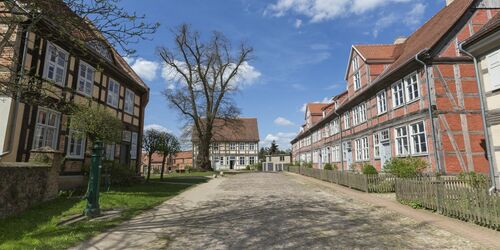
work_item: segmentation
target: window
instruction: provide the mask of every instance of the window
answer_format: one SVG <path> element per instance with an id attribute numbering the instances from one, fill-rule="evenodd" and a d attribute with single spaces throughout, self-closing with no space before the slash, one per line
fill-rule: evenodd
<path id="1" fill-rule="evenodd" d="M 387 129 L 380 132 L 380 140 L 381 142 L 388 141 L 390 139 L 389 136 L 389 130 Z"/>
<path id="2" fill-rule="evenodd" d="M 214 151 L 218 151 L 219 150 L 219 146 L 218 143 L 213 143 L 213 149 Z"/>
<path id="3" fill-rule="evenodd" d="M 245 150 L 245 143 L 240 143 L 239 146 L 239 150 Z"/>
<path id="4" fill-rule="evenodd" d="M 107 104 L 111 105 L 113 107 L 117 108 L 118 106 L 119 92 L 120 86 L 115 80 L 111 79 L 109 79 L 108 91 L 107 100 Z"/>
<path id="5" fill-rule="evenodd" d="M 124 111 L 130 114 L 133 114 L 134 108 L 134 102 L 135 96 L 134 92 L 128 89 L 126 89 L 125 94 L 125 100 L 124 107 Z"/>
<path id="6" fill-rule="evenodd" d="M 493 52 L 486 56 L 488 71 L 489 80 L 491 85 L 492 90 L 500 89 L 500 50 L 497 50 Z"/>
<path id="7" fill-rule="evenodd" d="M 354 74 L 353 76 L 354 90 L 357 90 L 361 88 L 360 76 L 360 72 L 359 71 L 355 73 Z"/>
<path id="8" fill-rule="evenodd" d="M 250 143 L 249 146 L 249 150 L 255 150 L 256 146 L 256 144 L 252 143 Z"/>
<path id="9" fill-rule="evenodd" d="M 60 113 L 49 109 L 43 108 L 39 108 L 38 110 L 35 131 L 34 135 L 33 148 L 48 147 L 52 147 L 50 148 L 56 149 L 58 136 L 59 127 Z"/>
<path id="10" fill-rule="evenodd" d="M 115 144 L 107 144 L 105 147 L 105 159 L 108 160 L 114 160 L 115 152 Z"/>
<path id="11" fill-rule="evenodd" d="M 249 164 L 251 165 L 255 164 L 255 157 L 254 156 L 250 156 L 249 159 Z"/>
<path id="12" fill-rule="evenodd" d="M 68 137 L 68 145 L 67 154 L 68 158 L 75 158 L 80 159 L 84 158 L 85 144 L 85 138 L 79 138 L 75 135 L 74 131 L 71 130 Z"/>
<path id="13" fill-rule="evenodd" d="M 396 155 L 401 156 L 407 155 L 409 153 L 408 146 L 408 137 L 407 128 L 408 127 L 405 126 L 401 127 L 395 128 L 395 133 L 396 151 Z"/>
<path id="14" fill-rule="evenodd" d="M 136 132 L 132 132 L 131 143 L 130 152 L 130 156 L 132 160 L 135 160 L 137 157 L 137 149 L 138 133 Z"/>
<path id="15" fill-rule="evenodd" d="M 236 143 L 230 143 L 230 150 L 236 150 Z"/>
<path id="16" fill-rule="evenodd" d="M 412 154 L 420 154 L 427 153 L 427 145 L 425 131 L 425 127 L 423 122 L 420 122 L 412 124 L 409 127 L 410 132 L 411 148 Z"/>
<path id="17" fill-rule="evenodd" d="M 46 54 L 44 76 L 46 79 L 54 81 L 57 85 L 63 86 L 65 85 L 66 67 L 67 65 L 68 53 L 62 49 L 55 45 L 49 42 L 47 46 L 47 50 Z"/>
<path id="18" fill-rule="evenodd" d="M 224 165 L 224 157 L 220 157 L 220 164 L 223 165 Z"/>
<path id="19" fill-rule="evenodd" d="M 413 74 L 405 78 L 404 80 L 406 88 L 406 101 L 409 102 L 410 102 L 419 98 L 420 96 L 419 88 L 418 83 L 418 78 L 416 73 Z"/>
<path id="20" fill-rule="evenodd" d="M 377 133 L 373 134 L 373 144 L 374 154 L 374 158 L 379 158 L 380 156 L 380 133 Z"/>
<path id="21" fill-rule="evenodd" d="M 280 156 L 280 162 L 286 161 L 285 160 L 285 156 Z"/>
<path id="22" fill-rule="evenodd" d="M 379 115 L 384 113 L 387 112 L 387 102 L 385 89 L 377 94 L 377 114 L 379 114 Z"/>
<path id="23" fill-rule="evenodd" d="M 332 134 L 336 134 L 340 132 L 339 119 L 337 119 L 339 118 L 335 119 L 331 122 L 332 126 Z"/>
<path id="24" fill-rule="evenodd" d="M 353 114 L 353 126 L 355 126 L 362 123 L 366 121 L 367 118 L 366 113 L 366 104 L 364 103 L 357 106 L 352 110 Z"/>
<path id="25" fill-rule="evenodd" d="M 245 157 L 240 156 L 239 159 L 239 165 L 245 165 Z"/>
<path id="26" fill-rule="evenodd" d="M 350 127 L 349 112 L 345 112 L 343 116 L 344 116 L 344 129 L 348 129 Z"/>
<path id="27" fill-rule="evenodd" d="M 79 72 L 78 82 L 77 87 L 77 91 L 87 96 L 91 96 L 94 82 L 94 72 L 95 72 L 94 68 L 89 65 L 83 61 L 80 61 Z"/>
<path id="28" fill-rule="evenodd" d="M 359 70 L 359 68 L 358 57 L 356 56 L 354 56 L 352 60 L 352 68 L 354 72 Z"/>
<path id="29" fill-rule="evenodd" d="M 404 103 L 404 93 L 403 82 L 401 81 L 399 81 L 392 86 L 392 91 L 393 107 L 398 107 L 403 105 Z"/>
<path id="30" fill-rule="evenodd" d="M 355 145 L 356 161 L 364 161 L 369 160 L 369 154 L 368 137 L 365 137 L 355 140 Z"/>
<path id="31" fill-rule="evenodd" d="M 332 147 L 332 161 L 335 162 L 339 162 L 341 161 L 340 156 L 340 145 L 336 145 Z"/>

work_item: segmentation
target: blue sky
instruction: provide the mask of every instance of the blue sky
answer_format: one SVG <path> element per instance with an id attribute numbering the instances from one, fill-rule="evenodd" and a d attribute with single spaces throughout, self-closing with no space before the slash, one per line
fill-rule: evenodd
<path id="1" fill-rule="evenodd" d="M 134 58 L 130 58 L 129 63 L 151 88 L 151 98 L 146 110 L 145 125 L 151 127 L 164 128 L 179 136 L 183 124 L 177 111 L 169 108 L 167 102 L 161 93 L 169 84 L 162 73 L 161 60 L 155 51 L 158 46 L 172 47 L 172 36 L 171 29 L 182 23 L 191 24 L 194 29 L 206 35 L 215 30 L 223 32 L 234 44 L 244 41 L 256 49 L 246 71 L 244 87 L 235 97 L 236 102 L 242 111 L 242 117 L 258 117 L 261 144 L 266 147 L 273 139 L 277 140 L 281 148 L 290 148 L 289 142 L 299 130 L 299 126 L 303 123 L 303 105 L 308 102 L 321 101 L 345 90 L 344 76 L 351 44 L 391 43 L 399 36 L 407 36 L 445 5 L 445 0 L 246 0 L 122 0 L 121 4 L 128 10 L 146 15 L 149 22 L 160 22 L 161 27 L 151 40 L 131 45 L 138 51 Z"/>

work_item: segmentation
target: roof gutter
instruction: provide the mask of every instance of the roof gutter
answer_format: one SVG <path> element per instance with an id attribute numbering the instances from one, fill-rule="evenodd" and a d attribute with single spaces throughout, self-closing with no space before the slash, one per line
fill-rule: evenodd
<path id="1" fill-rule="evenodd" d="M 436 160 L 436 164 L 437 170 L 440 173 L 445 173 L 445 169 L 442 168 L 437 148 L 437 138 L 436 131 L 434 123 L 434 116 L 433 111 L 435 107 L 435 104 L 433 104 L 431 96 L 431 90 L 427 65 L 424 61 L 419 58 L 419 56 L 423 55 L 423 54 L 428 52 L 429 50 L 428 48 L 424 48 L 415 55 L 415 59 L 416 61 L 424 66 L 426 82 L 427 93 L 429 106 L 428 109 L 428 113 L 430 120 L 432 135 L 433 144 L 434 150 L 434 156 Z"/>
<path id="2" fill-rule="evenodd" d="M 491 144 L 489 131 L 487 125 L 486 113 L 484 104 L 485 102 L 483 85 L 480 76 L 480 72 L 478 62 L 476 57 L 469 52 L 464 49 L 463 46 L 464 43 L 460 43 L 458 47 L 460 51 L 469 56 L 473 59 L 476 77 L 477 86 L 479 91 L 481 114 L 483 126 L 485 141 L 486 152 L 489 166 L 490 177 L 492 184 L 491 188 L 489 190 L 490 193 L 494 192 L 497 189 L 495 177 L 495 170 L 492 157 L 491 151 Z"/>

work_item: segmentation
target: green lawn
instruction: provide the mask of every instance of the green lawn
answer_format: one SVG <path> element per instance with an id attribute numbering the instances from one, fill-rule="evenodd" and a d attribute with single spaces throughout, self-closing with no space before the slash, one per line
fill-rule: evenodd
<path id="1" fill-rule="evenodd" d="M 57 227 L 56 224 L 64 217 L 69 215 L 82 213 L 86 202 L 77 198 L 58 198 L 31 208 L 17 216 L 0 220 L 0 249 L 62 249 L 72 246 L 117 224 L 132 217 L 144 210 L 155 206 L 190 187 L 190 185 L 179 185 L 156 182 L 152 182 L 148 184 L 139 184 L 129 187 L 113 187 L 109 192 L 101 193 L 100 200 L 101 209 L 123 209 L 124 211 L 121 217 L 110 221 L 90 222 L 81 222 L 66 226 Z M 189 183 L 195 184 L 205 182 L 209 179 L 200 177 L 198 180 Z M 176 178 L 180 183 L 182 178 L 178 177 Z M 190 180 L 181 181 L 186 182 Z"/>

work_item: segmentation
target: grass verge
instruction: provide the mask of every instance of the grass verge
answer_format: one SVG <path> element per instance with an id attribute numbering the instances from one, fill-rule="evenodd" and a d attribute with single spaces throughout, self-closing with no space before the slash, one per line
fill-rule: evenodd
<path id="1" fill-rule="evenodd" d="M 149 209 L 176 195 L 182 191 L 198 183 L 206 182 L 208 179 L 200 178 L 195 181 L 190 180 L 184 181 L 180 178 L 176 177 L 179 182 L 185 182 L 189 181 L 192 185 L 181 185 L 153 182 L 135 185 L 128 187 L 112 187 L 110 191 L 105 193 L 101 193 L 100 200 L 101 209 L 122 209 L 123 213 L 120 217 L 107 221 L 100 221 L 92 222 L 86 221 L 64 226 L 56 226 L 60 219 L 75 214 L 81 214 L 85 206 L 86 202 L 78 198 L 66 198 L 60 197 L 54 200 L 40 204 L 18 215 L 0 220 L 0 249 L 64 249 L 74 245 L 124 221 L 131 218 L 144 210 Z"/>

